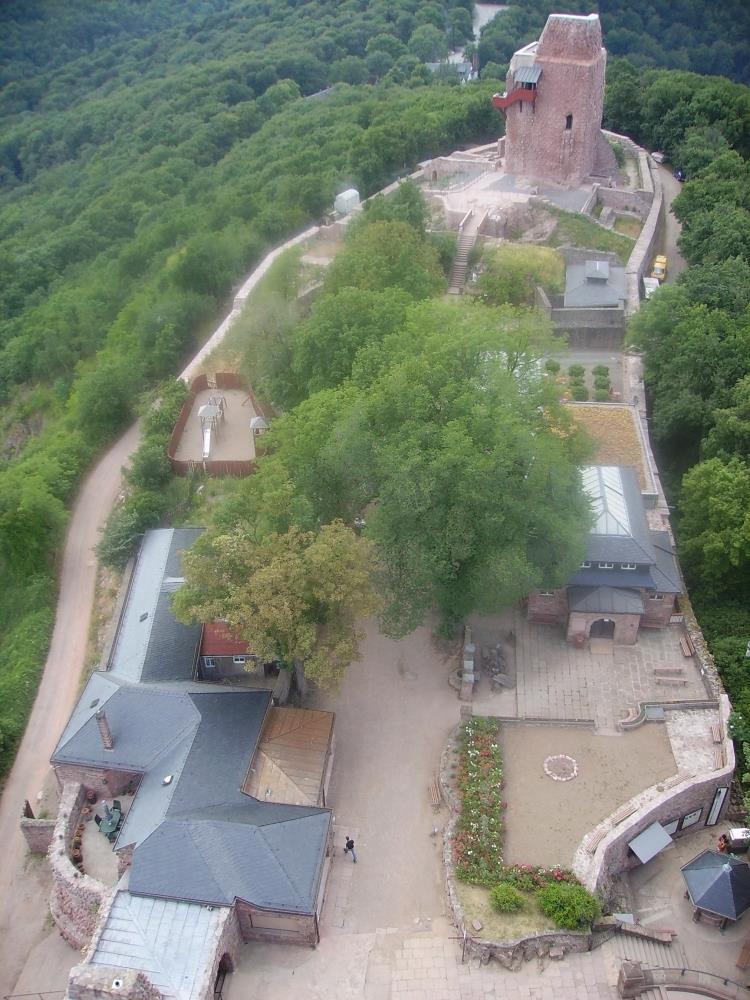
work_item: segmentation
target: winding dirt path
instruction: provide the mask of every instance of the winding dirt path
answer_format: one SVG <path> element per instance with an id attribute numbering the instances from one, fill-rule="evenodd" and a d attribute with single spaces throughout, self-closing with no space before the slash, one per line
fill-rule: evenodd
<path id="1" fill-rule="evenodd" d="M 54 630 L 47 660 L 29 721 L 20 747 L 0 800 L 0 843 L 2 847 L 0 870 L 0 995 L 10 992 L 23 966 L 33 939 L 44 927 L 38 927 L 39 898 L 36 891 L 29 892 L 25 867 L 25 841 L 19 829 L 19 819 L 25 798 L 33 802 L 44 781 L 49 768 L 49 758 L 79 694 L 79 681 L 85 656 L 95 588 L 97 563 L 94 550 L 101 529 L 121 487 L 121 473 L 140 440 L 140 420 L 113 444 L 85 479 L 72 511 L 65 544 Z"/>

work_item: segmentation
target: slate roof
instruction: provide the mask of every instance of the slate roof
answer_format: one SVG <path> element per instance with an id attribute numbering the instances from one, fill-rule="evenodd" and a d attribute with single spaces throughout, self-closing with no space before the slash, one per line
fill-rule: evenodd
<path id="1" fill-rule="evenodd" d="M 611 265 L 603 261 L 586 261 L 582 263 L 572 263 L 566 267 L 566 284 L 563 302 L 565 307 L 616 307 L 622 304 L 626 297 L 626 284 L 625 269 L 617 265 Z"/>
<path id="2" fill-rule="evenodd" d="M 650 531 L 656 561 L 656 565 L 651 567 L 650 571 L 653 581 L 653 586 L 656 591 L 667 593 L 679 593 L 683 590 L 679 570 L 673 548 L 667 532 Z"/>
<path id="3" fill-rule="evenodd" d="M 642 567 L 634 571 L 626 570 L 620 570 L 616 567 L 610 570 L 600 570 L 594 565 L 589 569 L 580 569 L 569 578 L 568 586 L 590 587 L 599 586 L 604 586 L 624 588 L 634 588 L 655 589 L 649 567 Z"/>
<path id="4" fill-rule="evenodd" d="M 177 1000 L 201 1000 L 204 980 L 211 972 L 212 952 L 204 946 L 219 933 L 224 911 L 208 909 L 205 905 L 135 896 L 122 888 L 116 895 L 90 960 L 91 965 L 142 971 L 163 996 Z"/>
<path id="5" fill-rule="evenodd" d="M 132 894 L 230 906 L 236 897 L 269 909 L 292 912 L 313 912 L 322 871 L 331 816 L 327 809 L 267 802 L 241 792 L 257 746 L 271 699 L 270 691 L 229 689 L 195 684 L 129 684 L 110 674 L 93 674 L 54 753 L 52 763 L 71 763 L 144 773 L 140 786 L 118 837 L 117 848 L 134 844 L 129 890 Z M 95 715 L 103 707 L 115 742 L 110 752 L 103 748 Z"/>
<path id="6" fill-rule="evenodd" d="M 515 84 L 536 83 L 539 79 L 542 73 L 542 67 L 534 64 L 520 66 L 513 73 Z"/>
<path id="7" fill-rule="evenodd" d="M 597 586 L 593 587 L 568 587 L 568 602 L 570 611 L 582 612 L 642 614 L 644 610 L 643 601 L 638 591 L 606 586 Z"/>
<path id="8" fill-rule="evenodd" d="M 171 609 L 171 596 L 180 585 L 182 578 L 181 556 L 183 551 L 191 546 L 202 532 L 203 528 L 183 528 L 179 529 L 161 529 L 147 532 L 142 544 L 108 664 L 109 671 L 128 681 L 163 681 L 192 679 L 201 635 L 201 625 L 183 625 L 174 618 Z"/>

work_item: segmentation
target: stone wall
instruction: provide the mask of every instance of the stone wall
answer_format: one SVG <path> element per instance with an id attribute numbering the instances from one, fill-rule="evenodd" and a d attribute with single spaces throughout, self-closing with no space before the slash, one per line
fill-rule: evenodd
<path id="1" fill-rule="evenodd" d="M 245 941 L 260 940 L 279 943 L 316 946 L 318 942 L 318 933 L 316 917 L 312 915 L 283 914 L 259 910 L 239 900 L 236 905 L 237 917 L 242 936 Z"/>
<path id="2" fill-rule="evenodd" d="M 35 819 L 22 817 L 20 824 L 21 831 L 25 837 L 29 851 L 40 854 L 46 854 L 53 840 L 56 820 L 52 819 Z"/>
<path id="3" fill-rule="evenodd" d="M 126 794 L 128 790 L 135 791 L 142 777 L 141 773 L 132 771 L 126 771 L 69 764 L 56 764 L 54 769 L 58 784 L 62 789 L 67 783 L 82 784 L 86 790 L 90 789 L 96 792 L 97 799 L 102 798 L 112 798 L 122 794 Z"/>
<path id="4" fill-rule="evenodd" d="M 640 615 L 634 614 L 590 612 L 571 612 L 568 620 L 567 641 L 581 647 L 589 636 L 590 630 L 594 622 L 604 619 L 614 621 L 614 642 L 618 644 L 626 644 L 631 645 L 636 643 L 638 630 L 640 623 Z"/>
<path id="5" fill-rule="evenodd" d="M 579 17 L 551 14 L 539 40 L 535 62 L 542 70 L 534 103 L 520 102 L 509 107 L 506 112 L 506 168 L 509 173 L 575 186 L 597 169 L 602 113 L 606 54 L 602 46 L 600 22 L 597 16 Z M 509 93 L 515 88 L 512 73 L 508 73 L 506 88 Z M 572 118 L 570 129 L 566 127 L 569 114 Z"/>
<path id="6" fill-rule="evenodd" d="M 194 984 L 192 996 L 197 1000 L 214 1000 L 214 985 L 223 956 L 227 955 L 230 963 L 230 972 L 237 968 L 244 943 L 239 921 L 235 908 L 226 908 L 220 917 L 218 927 L 211 942 L 207 942 L 206 949 L 211 949 L 213 956 L 212 962 L 202 979 Z"/>
<path id="7" fill-rule="evenodd" d="M 86 800 L 86 789 L 83 785 L 70 782 L 65 784 L 62 791 L 57 819 L 48 855 L 53 881 L 50 902 L 51 913 L 63 937 L 72 947 L 80 949 L 88 945 L 97 925 L 100 911 L 112 894 L 112 890 L 99 881 L 79 871 L 70 860 L 71 843 Z"/>
<path id="8" fill-rule="evenodd" d="M 581 881 L 606 902 L 615 894 L 615 881 L 621 873 L 641 865 L 627 847 L 630 841 L 654 822 L 669 823 L 699 809 L 703 811 L 698 822 L 672 836 L 680 836 L 681 832 L 693 832 L 704 825 L 717 788 L 730 786 L 735 764 L 734 749 L 730 738 L 725 735 L 724 747 L 727 763 L 724 767 L 694 775 L 682 774 L 645 790 L 627 804 L 628 808 L 633 807 L 633 812 L 618 822 L 625 810 L 621 808 L 586 836 L 575 852 L 573 869 Z M 722 722 L 726 735 L 730 704 L 726 695 L 722 695 L 719 703 Z M 722 815 L 726 810 L 730 800 L 728 795 L 722 808 Z"/>
<path id="9" fill-rule="evenodd" d="M 563 624 L 567 621 L 568 611 L 567 588 L 560 588 L 553 591 L 551 596 L 544 596 L 538 591 L 533 592 L 528 596 L 527 617 L 529 621 L 540 623 L 554 623 Z"/>
<path id="10" fill-rule="evenodd" d="M 647 192 L 643 190 L 627 190 L 610 188 L 598 186 L 596 200 L 603 205 L 614 209 L 619 212 L 631 212 L 643 220 L 647 218 L 653 202 L 653 192 Z"/>
<path id="11" fill-rule="evenodd" d="M 70 975 L 67 992 L 68 1000 L 110 1000 L 116 996 L 120 1000 L 161 1000 L 162 995 L 141 971 L 98 965 L 82 964 L 72 968 Z"/>
<path id="12" fill-rule="evenodd" d="M 641 594 L 644 605 L 644 613 L 641 618 L 641 627 L 665 628 L 670 624 L 670 618 L 674 610 L 675 600 L 676 595 L 668 594 L 663 594 L 663 601 L 652 600 L 649 592 L 642 589 Z"/>

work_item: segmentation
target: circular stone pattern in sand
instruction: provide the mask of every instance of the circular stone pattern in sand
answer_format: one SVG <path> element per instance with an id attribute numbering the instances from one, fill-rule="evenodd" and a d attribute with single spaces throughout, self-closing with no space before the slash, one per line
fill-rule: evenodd
<path id="1" fill-rule="evenodd" d="M 549 756 L 543 761 L 544 772 L 555 781 L 562 782 L 569 781 L 577 777 L 578 771 L 578 765 L 576 760 L 568 755 L 562 754 Z"/>

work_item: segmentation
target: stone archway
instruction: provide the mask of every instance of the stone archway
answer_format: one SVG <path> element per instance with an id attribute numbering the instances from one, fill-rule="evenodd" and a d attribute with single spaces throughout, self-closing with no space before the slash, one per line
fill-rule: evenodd
<path id="1" fill-rule="evenodd" d="M 234 971 L 234 964 L 229 954 L 225 952 L 222 956 L 219 963 L 214 984 L 214 996 L 215 1000 L 221 1000 L 226 976 Z"/>
<path id="2" fill-rule="evenodd" d="M 589 633 L 590 639 L 608 639 L 613 640 L 615 633 L 615 620 L 608 618 L 601 618 L 592 622 Z"/>

